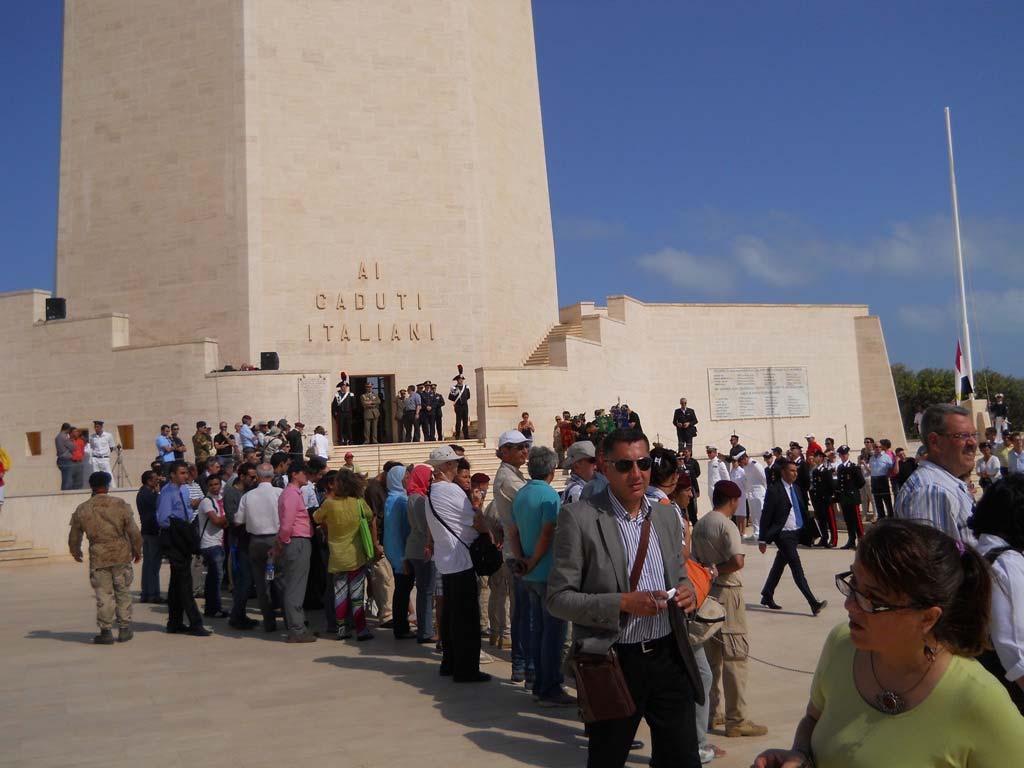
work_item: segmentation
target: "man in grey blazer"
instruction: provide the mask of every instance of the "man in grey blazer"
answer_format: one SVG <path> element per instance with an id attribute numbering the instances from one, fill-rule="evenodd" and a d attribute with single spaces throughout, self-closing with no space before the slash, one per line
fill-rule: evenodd
<path id="1" fill-rule="evenodd" d="M 548 583 L 547 607 L 552 615 L 573 623 L 574 641 L 584 652 L 602 654 L 614 646 L 637 709 L 631 717 L 589 723 L 588 768 L 622 768 L 641 718 L 647 719 L 652 738 L 652 767 L 699 767 L 695 721 L 695 703 L 704 701 L 704 692 L 686 632 L 685 612 L 696 609 L 695 595 L 687 577 L 682 554 L 682 526 L 674 506 L 650 504 L 644 493 L 650 482 L 649 440 L 638 430 L 622 429 L 610 433 L 604 440 L 605 466 L 610 487 L 592 497 L 564 506 L 558 517 L 554 545 L 554 560 Z M 635 591 L 629 590 L 629 578 L 641 540 L 644 520 L 651 521 L 647 552 Z M 666 592 L 673 587 L 677 591 L 671 599 Z"/>

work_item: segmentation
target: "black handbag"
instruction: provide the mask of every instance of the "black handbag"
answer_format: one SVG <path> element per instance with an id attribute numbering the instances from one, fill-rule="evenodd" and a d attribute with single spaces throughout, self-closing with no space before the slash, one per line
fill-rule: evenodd
<path id="1" fill-rule="evenodd" d="M 428 494 L 427 502 L 431 512 L 441 525 L 469 551 L 474 570 L 479 576 L 491 576 L 500 569 L 503 563 L 503 559 L 501 551 L 493 542 L 489 533 L 481 532 L 471 544 L 467 545 L 435 511 Z"/>

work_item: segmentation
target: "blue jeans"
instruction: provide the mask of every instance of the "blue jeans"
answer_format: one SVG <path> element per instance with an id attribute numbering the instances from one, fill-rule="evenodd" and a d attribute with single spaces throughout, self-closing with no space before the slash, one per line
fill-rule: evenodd
<path id="1" fill-rule="evenodd" d="M 158 534 L 144 534 L 143 539 L 143 551 L 141 592 L 140 599 L 145 600 L 153 600 L 160 597 L 160 581 L 159 577 L 162 560 L 160 538 Z"/>
<path id="2" fill-rule="evenodd" d="M 566 635 L 567 623 L 551 615 L 545 606 L 547 586 L 546 582 L 530 581 L 523 581 L 528 597 L 528 611 L 530 619 L 530 640 L 529 645 L 535 671 L 532 693 L 541 699 L 553 698 L 560 693 L 563 681 L 561 660 L 562 648 Z"/>
<path id="3" fill-rule="evenodd" d="M 713 680 L 712 671 L 703 645 L 692 649 L 705 693 L 705 703 L 696 705 L 696 726 L 698 742 L 698 747 L 707 747 L 707 734 L 709 722 L 709 714 L 711 691 Z M 717 642 L 718 635 L 709 642 Z"/>
<path id="4" fill-rule="evenodd" d="M 535 672 L 535 665 L 530 650 L 531 614 L 529 609 L 530 601 L 529 592 L 525 582 L 522 578 L 513 576 L 514 594 L 511 623 L 511 659 L 513 672 L 520 671 L 532 676 Z"/>
<path id="5" fill-rule="evenodd" d="M 222 545 L 202 549 L 201 553 L 207 568 L 204 593 L 205 602 L 204 615 L 209 616 L 222 610 L 220 586 L 224 576 L 224 567 L 225 553 Z"/>
<path id="6" fill-rule="evenodd" d="M 413 567 L 416 590 L 417 594 L 416 599 L 417 636 L 418 640 L 426 640 L 434 636 L 433 615 L 434 580 L 435 576 L 433 562 L 420 559 L 409 560 Z"/>
<path id="7" fill-rule="evenodd" d="M 57 461 L 57 466 L 60 472 L 61 478 L 61 490 L 72 490 L 76 488 L 74 484 L 74 471 L 70 460 L 65 459 Z"/>

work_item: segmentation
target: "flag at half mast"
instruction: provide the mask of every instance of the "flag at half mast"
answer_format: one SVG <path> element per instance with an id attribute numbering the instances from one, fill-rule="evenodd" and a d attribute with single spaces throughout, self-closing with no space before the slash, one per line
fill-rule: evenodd
<path id="1" fill-rule="evenodd" d="M 957 402 L 965 400 L 972 396 L 974 391 L 970 377 L 966 371 L 966 367 L 962 352 L 960 340 L 958 338 L 956 347 L 955 368 L 955 384 L 956 398 Z"/>

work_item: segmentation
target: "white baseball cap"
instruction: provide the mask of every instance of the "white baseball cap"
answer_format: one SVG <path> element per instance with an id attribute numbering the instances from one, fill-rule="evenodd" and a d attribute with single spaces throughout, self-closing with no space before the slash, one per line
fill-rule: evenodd
<path id="1" fill-rule="evenodd" d="M 437 467 L 449 462 L 456 462 L 461 458 L 452 447 L 447 445 L 431 450 L 427 463 L 432 466 Z"/>
<path id="2" fill-rule="evenodd" d="M 596 450 L 593 442 L 587 440 L 574 442 L 568 449 L 562 467 L 566 469 L 571 469 L 574 463 L 582 459 L 589 458 L 596 458 Z"/>
<path id="3" fill-rule="evenodd" d="M 518 430 L 509 430 L 504 432 L 499 436 L 498 443 L 498 448 L 500 448 L 507 444 L 518 444 L 525 443 L 532 444 L 532 441 L 524 435 Z"/>

